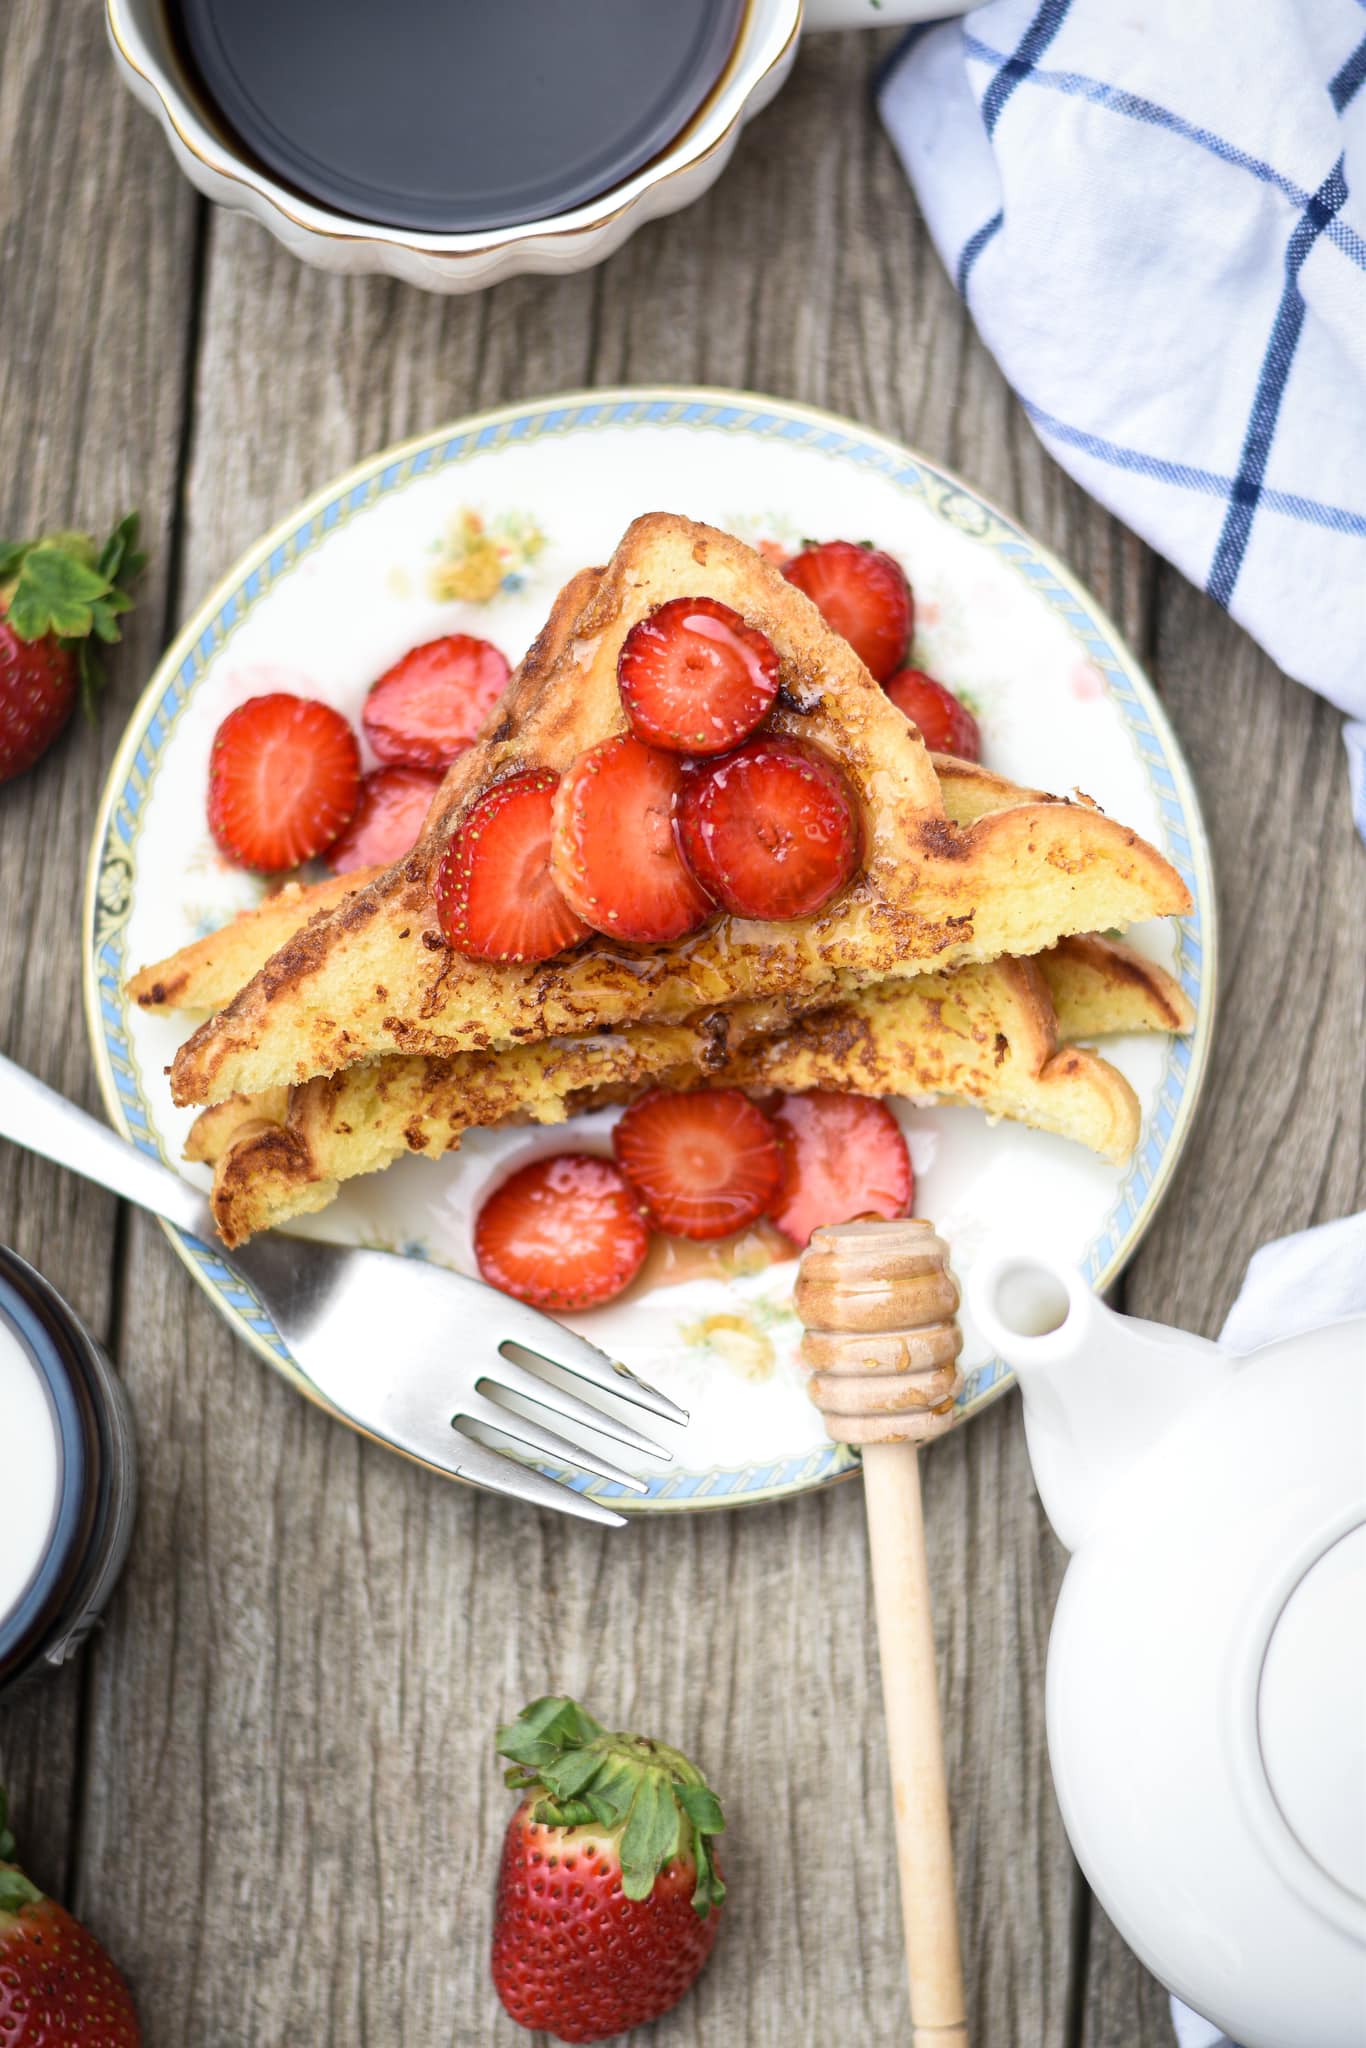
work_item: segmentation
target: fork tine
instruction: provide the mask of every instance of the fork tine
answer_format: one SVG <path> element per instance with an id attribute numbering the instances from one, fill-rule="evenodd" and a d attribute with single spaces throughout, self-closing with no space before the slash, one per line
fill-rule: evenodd
<path id="1" fill-rule="evenodd" d="M 507 1455 L 497 1452 L 452 1428 L 450 1434 L 456 1450 L 446 1470 L 481 1487 L 541 1507 L 551 1509 L 603 1527 L 624 1527 L 626 1517 Z"/>
<path id="2" fill-rule="evenodd" d="M 689 1413 L 577 1333 L 527 1305 L 506 1297 L 500 1304 L 501 1342 L 513 1341 L 592 1384 L 601 1391 L 612 1393 L 664 1419 L 686 1425 Z"/>
<path id="3" fill-rule="evenodd" d="M 474 1392 L 462 1399 L 456 1418 L 483 1423 L 516 1440 L 537 1455 L 584 1468 L 635 1493 L 643 1493 L 648 1489 L 646 1481 L 624 1469 L 598 1451 L 585 1447 L 516 1409 L 505 1407 L 484 1393 Z"/>
<path id="4" fill-rule="evenodd" d="M 668 1462 L 673 1454 L 627 1423 L 562 1387 L 554 1386 L 504 1353 L 500 1353 L 496 1366 L 480 1376 L 480 1382 L 515 1393 L 547 1409 L 561 1420 L 571 1421 L 599 1432 L 630 1448 Z"/>

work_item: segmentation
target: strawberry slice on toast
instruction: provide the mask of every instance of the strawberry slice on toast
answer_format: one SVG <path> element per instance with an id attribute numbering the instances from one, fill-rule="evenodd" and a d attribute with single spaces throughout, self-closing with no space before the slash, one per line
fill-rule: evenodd
<path id="1" fill-rule="evenodd" d="M 183 1104 L 297 1082 L 393 1051 L 444 1056 L 644 1021 L 684 1018 L 701 1008 L 781 995 L 800 1010 L 831 989 L 1044 948 L 1064 932 L 1112 927 L 1189 907 L 1181 879 L 1139 836 L 1083 805 L 1014 805 L 959 828 L 946 816 L 934 765 L 918 734 L 807 597 L 754 551 L 729 535 L 670 514 L 636 519 L 605 572 L 574 579 L 506 691 L 483 735 L 452 766 L 423 836 L 410 855 L 312 921 L 179 1051 L 172 1072 L 173 1095 Z M 665 942 L 620 941 L 601 928 L 545 961 L 474 959 L 451 944 L 439 913 L 435 886 L 446 854 L 490 791 L 516 775 L 570 776 L 584 755 L 629 731 L 618 663 L 632 629 L 678 597 L 715 600 L 774 649 L 779 687 L 756 738 L 812 750 L 855 807 L 859 859 L 840 888 L 808 913 L 734 914 L 721 906 L 697 929 Z M 635 888 L 635 875 L 593 874 L 591 894 Z"/>

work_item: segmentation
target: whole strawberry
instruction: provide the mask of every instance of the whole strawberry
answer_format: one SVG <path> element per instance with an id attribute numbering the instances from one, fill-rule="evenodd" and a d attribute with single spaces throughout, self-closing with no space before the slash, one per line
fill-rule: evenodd
<path id="1" fill-rule="evenodd" d="M 141 2033 L 128 1988 L 108 1955 L 92 1934 L 60 1906 L 40 1892 L 13 1862 L 14 1840 L 6 1825 L 6 1799 L 0 1790 L 0 2040 L 6 2048 L 140 2048 Z"/>
<path id="2" fill-rule="evenodd" d="M 497 1751 L 514 1762 L 505 1782 L 526 1795 L 509 1824 L 500 1867 L 492 1948 L 492 1974 L 500 1999 L 514 2020 L 570 2043 L 596 2042 L 653 2020 L 673 2006 L 693 1984 L 711 1952 L 726 1891 L 709 1842 L 724 1826 L 720 1804 L 700 1772 L 672 1748 L 632 1734 L 611 1734 L 571 1699 L 551 1697 L 535 1701 L 497 1735 Z"/>
<path id="3" fill-rule="evenodd" d="M 0 783 L 30 768 L 64 728 L 79 693 L 90 715 L 100 680 L 96 643 L 114 643 L 121 637 L 117 618 L 132 607 L 128 589 L 146 559 L 136 549 L 138 516 L 129 514 L 101 547 L 87 534 L 55 533 L 32 542 L 0 544 Z"/>

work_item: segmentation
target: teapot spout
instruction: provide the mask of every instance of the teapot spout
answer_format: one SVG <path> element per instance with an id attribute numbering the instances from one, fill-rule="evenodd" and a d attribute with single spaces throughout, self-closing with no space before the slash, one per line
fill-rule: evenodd
<path id="1" fill-rule="evenodd" d="M 1023 1393 L 1028 1447 L 1041 1499 L 1055 1531 L 1069 1551 L 1076 1550 L 1111 1495 L 1143 1456 L 1188 1408 L 1206 1398 L 1234 1372 L 1234 1361 L 1216 1346 L 1188 1333 L 1121 1315 L 1104 1306 L 1079 1271 L 1031 1252 L 1004 1252 L 988 1258 L 974 1270 L 967 1287 L 967 1307 L 978 1330 L 1018 1376 Z"/>

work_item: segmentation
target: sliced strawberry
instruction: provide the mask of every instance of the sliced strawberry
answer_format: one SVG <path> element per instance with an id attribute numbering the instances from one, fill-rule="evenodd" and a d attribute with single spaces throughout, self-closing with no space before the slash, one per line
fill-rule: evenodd
<path id="1" fill-rule="evenodd" d="M 713 599 L 683 597 L 663 603 L 633 627 L 624 642 L 618 660 L 618 687 L 633 730 L 641 740 L 682 754 L 705 755 L 724 752 L 746 738 L 766 716 L 779 686 L 779 658 L 769 639 L 729 607 Z"/>
<path id="2" fill-rule="evenodd" d="M 646 1256 L 650 1234 L 638 1202 L 623 1174 L 610 1160 L 582 1153 L 563 1153 L 532 1161 L 503 1182 L 485 1201 L 475 1221 L 474 1248 L 480 1273 L 490 1284 L 534 1306 L 551 1310 L 585 1309 L 614 1297 L 631 1281 Z"/>
<path id="3" fill-rule="evenodd" d="M 412 849 L 443 778 L 437 772 L 413 768 L 387 767 L 371 771 L 362 778 L 359 802 L 353 818 L 328 854 L 328 864 L 334 873 L 348 872 L 361 867 L 393 865 Z"/>
<path id="4" fill-rule="evenodd" d="M 870 1215 L 892 1218 L 909 1214 L 915 1188 L 906 1142 L 894 1117 L 881 1101 L 861 1096 L 819 1091 L 784 1097 L 773 1114 L 785 1148 L 784 1179 L 770 1213 L 778 1228 L 803 1248 L 816 1227 Z"/>
<path id="5" fill-rule="evenodd" d="M 440 924 L 448 945 L 466 957 L 488 961 L 548 959 L 584 937 L 589 929 L 565 901 L 552 876 L 550 862 L 552 817 L 558 778 L 546 770 L 516 776 L 493 787 L 471 807 L 446 849 L 437 871 L 434 891 Z"/>
<path id="6" fill-rule="evenodd" d="M 891 677 L 885 685 L 886 694 L 918 728 L 927 748 L 973 762 L 980 761 L 981 746 L 979 726 L 973 715 L 953 692 L 923 671 L 906 667 Z"/>
<path id="7" fill-rule="evenodd" d="M 715 908 L 681 857 L 675 835 L 675 816 L 684 780 L 684 768 L 676 755 L 648 746 L 631 735 L 621 735 L 581 754 L 563 776 L 556 798 L 552 858 L 554 877 L 567 902 L 596 930 L 630 942 L 664 942 L 676 939 L 701 925 Z"/>
<path id="8" fill-rule="evenodd" d="M 215 840 L 228 856 L 246 867 L 267 873 L 291 869 L 328 849 L 355 813 L 360 793 L 360 759 L 357 738 L 342 715 L 326 703 L 280 692 L 251 698 L 228 714 L 217 730 L 210 755 L 208 819 Z"/>
<path id="9" fill-rule="evenodd" d="M 739 1090 L 727 1089 L 680 1094 L 657 1089 L 627 1108 L 612 1137 L 617 1160 L 643 1200 L 652 1220 L 662 1230 L 693 1239 L 713 1239 L 743 1228 L 763 1215 L 777 1192 L 783 1173 L 783 1157 L 772 1125 L 761 1109 Z"/>
<path id="10" fill-rule="evenodd" d="M 903 661 L 914 621 L 914 601 L 905 574 L 892 556 L 867 546 L 839 540 L 810 546 L 787 563 L 784 574 L 816 604 L 829 626 L 847 640 L 877 681 L 886 681 Z"/>
<path id="11" fill-rule="evenodd" d="M 362 714 L 363 731 L 380 762 L 442 770 L 472 741 L 509 678 L 509 665 L 500 651 L 485 639 L 454 633 L 414 647 L 380 677 L 369 692 Z"/>
<path id="12" fill-rule="evenodd" d="M 797 741 L 763 736 L 688 778 L 679 808 L 678 830 L 685 858 L 704 888 L 731 914 L 751 919 L 786 920 L 813 914 L 835 895 L 858 866 L 860 835 L 855 801 L 839 769 L 820 750 Z"/>

